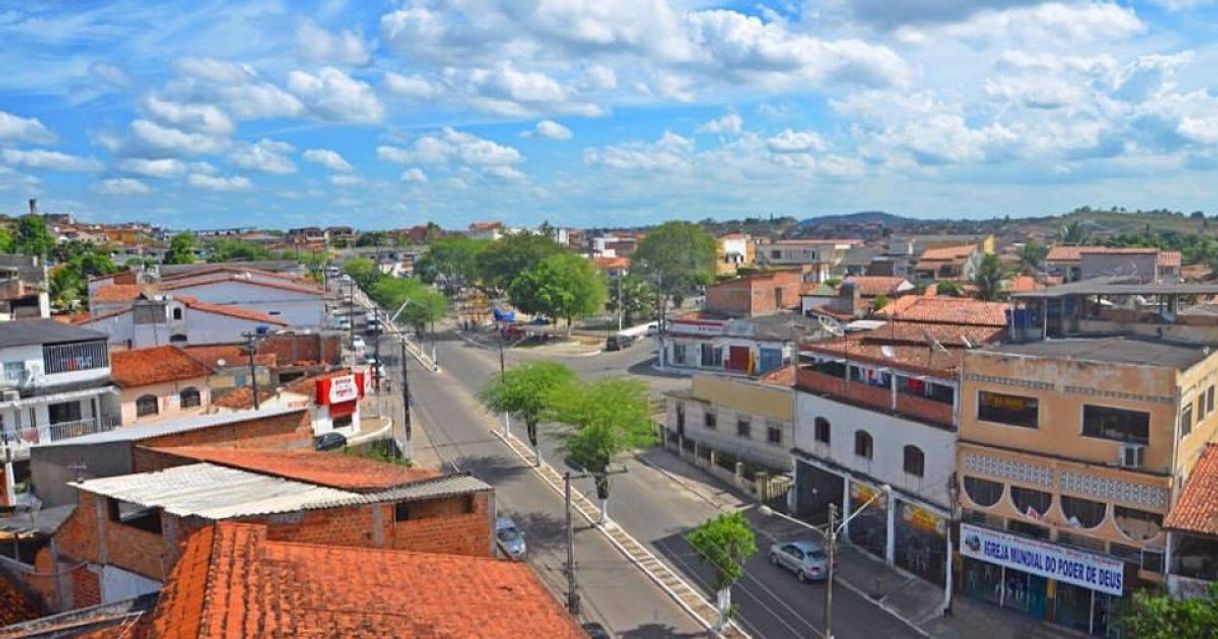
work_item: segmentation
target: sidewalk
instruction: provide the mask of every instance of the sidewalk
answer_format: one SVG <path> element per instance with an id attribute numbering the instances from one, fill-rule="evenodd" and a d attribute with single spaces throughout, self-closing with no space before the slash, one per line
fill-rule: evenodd
<path id="1" fill-rule="evenodd" d="M 840 543 L 836 584 L 872 601 L 922 635 L 939 639 L 1042 639 L 1088 636 L 992 605 L 968 599 L 957 592 L 953 598 L 951 615 L 943 616 L 944 588 L 898 569 L 848 543 Z M 655 450 L 636 457 L 640 462 L 658 470 L 689 491 L 720 508 L 746 507 L 753 503 L 748 495 L 726 485 L 701 469 L 665 450 Z M 776 518 L 769 518 L 760 534 L 778 537 L 796 537 L 810 531 Z"/>

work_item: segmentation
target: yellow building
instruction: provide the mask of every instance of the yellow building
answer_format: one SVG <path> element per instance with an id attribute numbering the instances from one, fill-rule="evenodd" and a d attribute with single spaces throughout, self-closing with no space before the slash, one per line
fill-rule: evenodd
<path id="1" fill-rule="evenodd" d="M 961 590 L 966 594 L 1086 632 L 1104 635 L 1117 605 L 1135 588 L 1162 582 L 1167 538 L 1162 526 L 1176 493 L 1218 426 L 1214 411 L 1218 356 L 1198 346 L 1132 337 L 1094 337 L 1007 344 L 967 354 L 963 364 L 957 471 L 961 523 Z"/>
<path id="2" fill-rule="evenodd" d="M 735 275 L 740 267 L 749 268 L 754 266 L 756 247 L 750 235 L 744 233 L 734 232 L 720 236 L 716 241 L 716 275 Z"/>

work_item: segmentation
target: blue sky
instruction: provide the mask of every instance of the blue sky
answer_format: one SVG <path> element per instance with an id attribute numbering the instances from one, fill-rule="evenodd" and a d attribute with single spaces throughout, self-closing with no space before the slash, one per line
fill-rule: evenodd
<path id="1" fill-rule="evenodd" d="M 175 228 L 350 224 L 365 228 L 401 227 L 432 220 L 451 228 L 482 219 L 581 226 L 645 224 L 665 219 L 790 214 L 799 216 L 876 209 L 932 218 L 1049 214 L 1084 204 L 1218 210 L 1218 2 L 1211 0 L 1098 1 L 976 0 L 788 0 L 724 3 L 677 0 L 499 0 L 154 2 L 134 1 L 9 3 L 0 18 L 0 211 L 20 213 L 27 197 L 38 197 L 45 211 L 69 211 L 95 221 L 145 220 Z"/>

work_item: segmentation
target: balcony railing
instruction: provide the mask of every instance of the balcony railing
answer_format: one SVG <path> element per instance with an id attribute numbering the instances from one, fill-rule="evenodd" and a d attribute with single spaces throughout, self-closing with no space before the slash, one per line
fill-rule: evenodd
<path id="1" fill-rule="evenodd" d="M 118 426 L 118 418 L 102 417 L 101 418 L 81 420 L 22 428 L 14 431 L 6 430 L 0 432 L 0 445 L 15 453 L 25 452 L 33 445 L 60 441 L 111 430 Z"/>
<path id="2" fill-rule="evenodd" d="M 803 366 L 797 372 L 797 386 L 806 391 L 830 396 L 846 402 L 883 412 L 904 415 L 920 421 L 951 427 L 953 423 L 953 408 L 951 404 L 902 392 L 896 392 L 894 401 L 891 387 L 877 386 L 861 381 L 846 382 L 844 378 L 822 372 L 812 367 Z"/>

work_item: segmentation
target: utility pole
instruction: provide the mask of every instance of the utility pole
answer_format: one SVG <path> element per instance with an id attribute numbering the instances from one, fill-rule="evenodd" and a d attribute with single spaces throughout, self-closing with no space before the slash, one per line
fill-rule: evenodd
<path id="1" fill-rule="evenodd" d="M 404 339 L 400 342 L 401 350 L 401 365 L 404 414 L 403 424 L 405 437 L 406 441 L 402 451 L 403 458 L 408 458 L 407 449 L 412 453 L 412 432 L 411 409 L 411 400 L 408 377 L 408 355 Z"/>
<path id="2" fill-rule="evenodd" d="M 617 278 L 617 288 L 618 332 L 620 333 L 623 328 L 623 306 L 624 306 L 622 282 L 623 277 L 623 273 L 619 271 Z"/>
<path id="3" fill-rule="evenodd" d="M 352 358 L 351 363 L 353 368 L 355 363 L 354 342 L 354 293 L 355 283 L 353 278 L 348 283 L 349 297 L 348 302 L 349 346 L 352 352 Z"/>
<path id="4" fill-rule="evenodd" d="M 243 334 L 247 338 L 248 365 L 251 378 L 253 402 L 254 410 L 259 410 L 260 406 L 257 373 L 255 365 L 255 338 L 256 334 L 252 332 L 247 332 Z"/>
<path id="5" fill-rule="evenodd" d="M 580 612 L 580 599 L 577 587 L 574 557 L 574 534 L 572 522 L 572 506 L 571 485 L 572 475 L 568 470 L 564 475 L 564 491 L 566 511 L 567 559 L 565 567 L 568 587 L 567 594 L 567 610 L 573 616 L 578 616 Z"/>
<path id="6" fill-rule="evenodd" d="M 828 577 L 826 583 L 823 622 L 823 635 L 825 639 L 832 639 L 831 623 L 832 619 L 832 594 L 835 571 L 837 527 L 836 518 L 836 504 L 830 503 L 828 508 L 827 541 Z"/>
<path id="7" fill-rule="evenodd" d="M 499 332 L 499 339 L 498 343 L 499 349 L 500 380 L 503 379 L 505 372 L 505 349 L 504 344 L 505 338 L 501 326 Z M 504 427 L 503 434 L 505 439 L 510 436 L 510 413 L 505 412 L 503 416 L 504 422 Z"/>
<path id="8" fill-rule="evenodd" d="M 374 358 L 376 363 L 373 367 L 372 376 L 373 376 L 374 386 L 379 394 L 381 387 L 381 383 L 380 370 L 383 365 L 381 359 L 380 343 L 383 332 L 379 330 L 374 334 L 375 346 L 374 348 L 375 352 Z"/>

